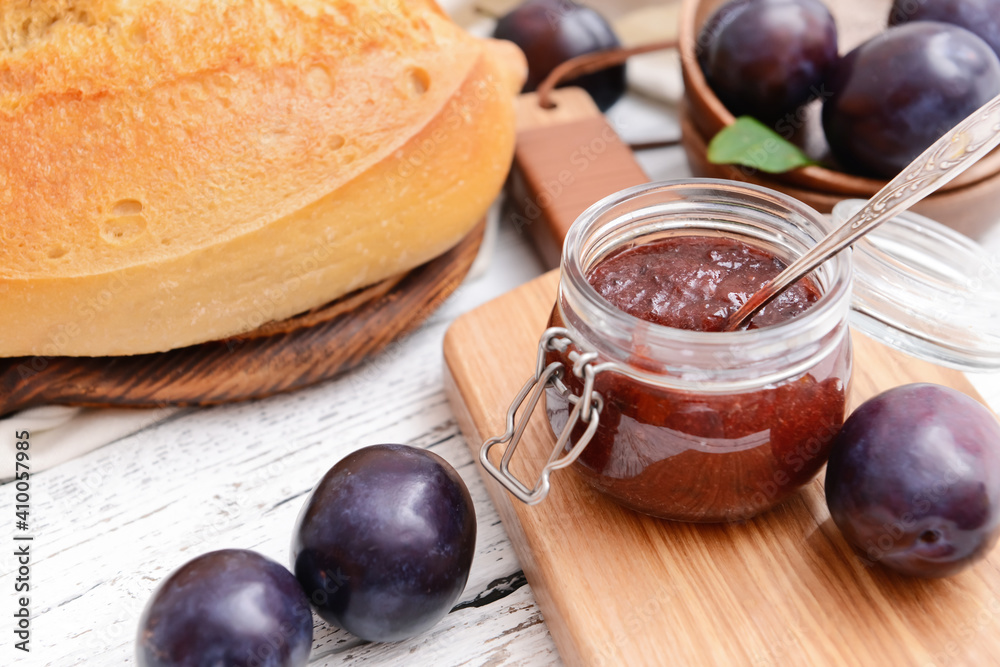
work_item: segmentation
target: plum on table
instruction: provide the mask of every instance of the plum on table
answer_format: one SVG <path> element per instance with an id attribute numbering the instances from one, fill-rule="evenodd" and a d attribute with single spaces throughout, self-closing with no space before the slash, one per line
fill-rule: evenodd
<path id="1" fill-rule="evenodd" d="M 139 625 L 136 662 L 141 667 L 301 667 L 307 663 L 313 636 L 313 619 L 309 603 L 294 576 L 283 566 L 252 551 L 229 549 L 207 553 L 191 560 L 173 573 L 161 584 L 145 608 Z"/>
<path id="2" fill-rule="evenodd" d="M 301 510 L 293 538 L 292 555 L 294 573 L 323 619 L 364 639 L 375 641 L 396 641 L 429 629 L 449 611 L 464 590 L 471 567 L 476 542 L 476 517 L 471 497 L 461 478 L 445 460 L 431 452 L 401 445 L 373 445 L 354 452 L 332 466 L 315 488 Z"/>
<path id="3" fill-rule="evenodd" d="M 528 74 L 524 91 L 533 92 L 555 67 L 570 59 L 587 53 L 619 47 L 620 43 L 609 23 L 594 9 L 580 5 L 570 0 L 528 0 L 499 19 L 493 34 L 495 38 L 508 40 L 518 45 L 525 54 L 528 64 Z M 588 92 L 602 111 L 607 111 L 624 93 L 626 88 L 625 65 L 620 65 L 589 74 L 561 83 L 560 86 L 579 86 Z"/>

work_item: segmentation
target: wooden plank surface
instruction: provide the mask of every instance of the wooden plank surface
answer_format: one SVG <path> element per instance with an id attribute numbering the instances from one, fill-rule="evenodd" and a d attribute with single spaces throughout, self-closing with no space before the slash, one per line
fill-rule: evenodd
<path id="1" fill-rule="evenodd" d="M 991 665 L 1000 657 L 1000 550 L 967 571 L 945 580 L 913 580 L 863 563 L 844 541 L 827 513 L 820 476 L 779 507 L 745 523 L 709 525 L 684 524 L 654 519 L 624 509 L 590 490 L 572 471 L 556 472 L 548 499 L 533 508 L 522 504 L 481 471 L 564 661 L 574 665 L 766 665 Z M 552 272 L 457 319 L 444 338 L 446 388 L 460 426 L 475 456 L 483 440 L 504 431 L 503 420 L 511 399 L 533 370 L 537 343 L 555 298 L 558 275 Z M 891 386 L 914 381 L 933 381 L 975 395 L 963 374 L 912 359 L 856 333 L 853 404 Z M 555 443 L 542 416 L 534 416 L 516 456 L 537 471 Z"/>

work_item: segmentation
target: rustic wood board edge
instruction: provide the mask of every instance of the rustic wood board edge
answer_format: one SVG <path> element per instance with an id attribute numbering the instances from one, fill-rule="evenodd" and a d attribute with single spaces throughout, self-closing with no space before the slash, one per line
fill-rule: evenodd
<path id="1" fill-rule="evenodd" d="M 264 324 L 260 329 L 241 336 L 160 353 L 117 357 L 23 357 L 0 359 L 0 416 L 30 406 L 50 403 L 94 407 L 162 407 L 170 405 L 207 405 L 260 398 L 321 382 L 358 365 L 396 339 L 413 331 L 461 284 L 476 256 L 486 228 L 483 221 L 451 249 L 421 266 L 309 312 L 284 321 Z"/>
<path id="2" fill-rule="evenodd" d="M 480 469 L 563 659 L 571 665 L 712 664 L 939 664 L 992 664 L 1000 653 L 1000 551 L 965 572 L 945 580 L 913 580 L 864 563 L 842 539 L 827 513 L 820 477 L 776 509 L 743 524 L 695 525 L 666 522 L 629 512 L 595 494 L 570 472 L 556 472 L 550 497 L 535 507 L 523 506 Z M 444 342 L 446 389 L 460 425 L 475 458 L 483 439 L 500 433 L 509 401 L 534 367 L 535 344 L 556 295 L 557 273 L 552 272 L 455 320 Z M 903 382 L 934 381 L 977 396 L 962 373 L 913 359 L 856 334 L 853 402 Z M 530 468 L 544 460 L 554 441 L 546 425 L 533 419 L 516 458 L 525 457 Z"/>

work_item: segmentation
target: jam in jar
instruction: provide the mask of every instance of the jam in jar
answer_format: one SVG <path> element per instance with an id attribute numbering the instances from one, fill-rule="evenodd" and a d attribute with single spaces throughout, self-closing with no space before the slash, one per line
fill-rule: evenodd
<path id="1" fill-rule="evenodd" d="M 700 180 L 642 185 L 595 203 L 572 227 L 564 245 L 559 296 L 543 341 L 543 364 L 556 370 L 545 389 L 546 413 L 555 434 L 562 437 L 561 455 L 592 487 L 632 509 L 667 519 L 706 522 L 743 520 L 775 506 L 816 475 L 827 460 L 830 444 L 844 421 L 852 362 L 848 320 L 852 264 L 848 252 L 835 256 L 756 315 L 747 331 L 721 332 L 725 319 L 753 292 L 826 234 L 828 223 L 814 210 L 780 193 L 734 182 Z M 592 418 L 586 409 L 573 409 L 589 398 Z"/>

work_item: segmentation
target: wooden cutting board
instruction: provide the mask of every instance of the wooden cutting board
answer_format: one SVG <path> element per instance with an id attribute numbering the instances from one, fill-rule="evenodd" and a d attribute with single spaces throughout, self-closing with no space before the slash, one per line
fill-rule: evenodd
<path id="1" fill-rule="evenodd" d="M 512 497 L 484 471 L 483 476 L 563 659 L 570 665 L 920 665 L 996 665 L 1000 659 L 1000 548 L 970 569 L 946 580 L 915 580 L 863 563 L 843 540 L 828 514 L 820 477 L 776 509 L 742 524 L 694 525 L 655 519 L 626 510 L 590 490 L 570 469 L 554 473 L 551 492 L 541 504 L 529 508 Z M 457 319 L 448 332 L 444 344 L 447 392 L 474 457 L 484 440 L 505 431 L 504 418 L 512 398 L 534 370 L 537 342 L 556 297 L 558 274 L 554 271 Z M 913 359 L 856 333 L 853 404 L 893 386 L 916 381 L 934 381 L 976 396 L 963 374 Z M 517 460 L 537 472 L 556 442 L 543 416 L 536 413 L 522 439 L 512 467 L 519 475 Z"/>
<path id="2" fill-rule="evenodd" d="M 819 477 L 779 507 L 743 524 L 693 525 L 654 519 L 626 510 L 592 491 L 570 469 L 554 473 L 550 495 L 538 506 L 524 506 L 483 471 L 485 480 L 563 659 L 571 665 L 920 665 L 1000 665 L 1000 548 L 974 567 L 948 580 L 914 580 L 862 563 L 839 534 L 828 514 Z M 528 232 L 545 259 L 553 266 L 568 227 L 587 206 L 604 196 L 647 180 L 630 151 L 582 90 L 556 90 L 554 109 L 542 109 L 531 94 L 520 99 L 518 141 L 509 189 L 514 205 L 513 225 Z M 457 319 L 445 338 L 446 386 L 454 410 L 475 458 L 484 439 L 503 433 L 509 403 L 534 370 L 538 341 L 555 300 L 558 278 L 555 271 Z M 855 334 L 855 359 L 852 400 L 855 404 L 889 387 L 917 381 L 937 382 L 976 396 L 963 374 L 914 359 Z M 535 415 L 523 437 L 511 469 L 523 479 L 534 479 L 556 443 L 543 416 Z"/>

